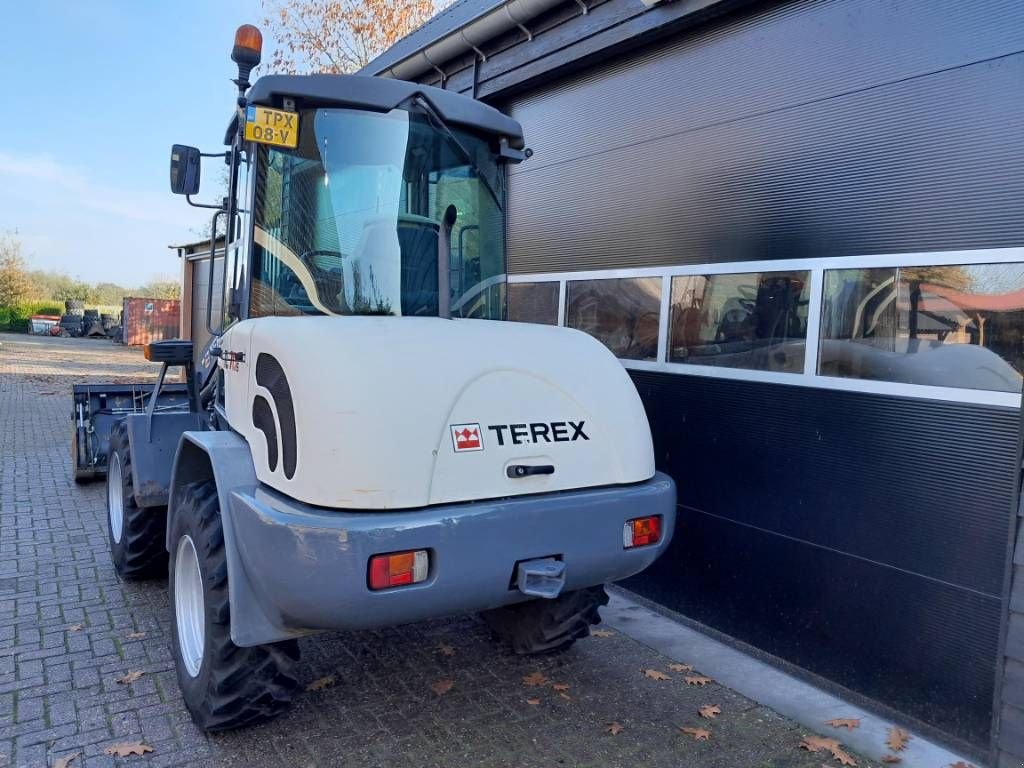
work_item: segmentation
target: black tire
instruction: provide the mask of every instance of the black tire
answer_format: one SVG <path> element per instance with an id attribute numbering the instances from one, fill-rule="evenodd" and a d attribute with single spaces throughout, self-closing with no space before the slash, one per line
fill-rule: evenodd
<path id="1" fill-rule="evenodd" d="M 554 599 L 538 599 L 486 611 L 480 615 L 494 634 L 501 640 L 509 645 L 515 653 L 522 655 L 546 654 L 566 649 L 579 639 L 589 636 L 590 626 L 600 623 L 599 607 L 608 603 L 609 598 L 603 586 L 596 586 L 564 594 Z"/>
<path id="2" fill-rule="evenodd" d="M 86 463 L 85 453 L 83 449 L 83 441 L 84 427 L 80 429 L 74 421 L 76 415 L 72 414 L 71 460 L 72 464 L 72 478 L 76 484 L 84 484 L 89 482 L 94 479 L 95 473 L 91 470 L 85 470 L 81 469 L 81 465 Z"/>
<path id="3" fill-rule="evenodd" d="M 135 580 L 166 577 L 167 572 L 167 554 L 165 546 L 166 520 L 166 506 L 140 508 L 136 503 L 131 472 L 131 458 L 126 424 L 122 420 L 112 428 L 109 443 L 107 470 L 107 481 L 108 537 L 111 555 L 117 573 L 124 579 Z M 116 509 L 112 515 L 112 504 L 119 501 L 121 505 L 121 527 L 119 539 L 115 538 L 115 525 Z"/>
<path id="4" fill-rule="evenodd" d="M 193 720 L 204 731 L 221 731 L 247 726 L 278 716 L 289 707 L 293 694 L 299 687 L 296 671 L 299 659 L 299 648 L 295 640 L 250 647 L 236 646 L 230 637 L 230 612 L 227 565 L 217 491 L 213 480 L 189 484 L 182 489 L 174 517 L 169 587 L 171 601 L 172 647 L 180 690 Z M 195 551 L 202 583 L 204 625 L 201 656 L 195 676 L 190 672 L 182 651 L 176 596 L 178 573 L 177 552 L 187 535 Z M 185 543 L 186 559 L 191 552 Z"/>

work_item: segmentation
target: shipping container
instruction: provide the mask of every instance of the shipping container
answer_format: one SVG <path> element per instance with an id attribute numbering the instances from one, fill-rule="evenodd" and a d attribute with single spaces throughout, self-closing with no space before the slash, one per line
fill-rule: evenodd
<path id="1" fill-rule="evenodd" d="M 123 343 L 130 346 L 144 345 L 156 341 L 178 337 L 179 331 L 180 300 L 128 297 L 124 297 L 122 323 L 123 331 Z"/>

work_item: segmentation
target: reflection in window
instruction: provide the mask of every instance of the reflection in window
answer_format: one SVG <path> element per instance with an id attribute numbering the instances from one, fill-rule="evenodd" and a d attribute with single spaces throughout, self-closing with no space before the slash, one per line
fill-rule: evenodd
<path id="1" fill-rule="evenodd" d="M 512 321 L 554 325 L 558 325 L 558 305 L 559 283 L 552 281 L 532 283 L 508 283 L 509 300 L 508 317 Z"/>
<path id="2" fill-rule="evenodd" d="M 630 278 L 572 281 L 567 284 L 567 325 L 586 332 L 600 340 L 619 358 L 638 360 L 656 360 L 657 352 L 661 283 L 661 277 Z"/>
<path id="3" fill-rule="evenodd" d="M 1021 392 L 1021 373 L 1024 369 L 1024 264 L 990 264 L 835 270 L 825 272 L 819 373 L 823 375 L 1010 392 Z"/>
<path id="4" fill-rule="evenodd" d="M 809 272 L 799 271 L 732 274 L 677 276 L 672 279 L 669 354 L 670 362 L 770 371 L 803 372 L 808 310 Z"/>

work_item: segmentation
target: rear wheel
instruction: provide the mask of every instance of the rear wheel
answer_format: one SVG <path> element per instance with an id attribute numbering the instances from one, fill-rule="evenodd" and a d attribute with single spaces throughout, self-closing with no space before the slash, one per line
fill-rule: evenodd
<path id="1" fill-rule="evenodd" d="M 554 599 L 539 599 L 485 611 L 480 615 L 496 636 L 510 646 L 515 653 L 523 655 L 541 654 L 555 652 L 568 648 L 578 639 L 589 636 L 590 626 L 600 623 L 599 607 L 608 603 L 609 598 L 603 586 L 597 586 L 564 594 Z"/>
<path id="2" fill-rule="evenodd" d="M 107 489 L 108 531 L 111 555 L 117 573 L 124 579 L 140 579 L 166 576 L 167 570 L 167 555 L 165 547 L 166 506 L 140 508 L 136 503 L 131 470 L 131 456 L 126 424 L 122 420 L 111 429 L 108 456 Z"/>
<path id="3" fill-rule="evenodd" d="M 172 644 L 179 685 L 187 707 L 195 723 L 205 731 L 225 730 L 245 726 L 277 716 L 287 708 L 298 685 L 296 670 L 299 657 L 298 645 L 294 640 L 252 647 L 239 647 L 231 640 L 227 561 L 216 487 L 212 480 L 191 484 L 182 489 L 174 517 L 173 544 L 170 572 L 170 590 L 173 623 Z"/>

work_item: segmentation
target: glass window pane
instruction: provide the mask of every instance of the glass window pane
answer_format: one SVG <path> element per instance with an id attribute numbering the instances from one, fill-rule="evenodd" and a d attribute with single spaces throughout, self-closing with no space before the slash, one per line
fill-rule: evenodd
<path id="1" fill-rule="evenodd" d="M 513 321 L 554 325 L 558 325 L 558 304 L 559 282 L 539 282 L 535 283 L 508 283 L 509 305 L 508 309 L 509 319 Z"/>
<path id="2" fill-rule="evenodd" d="M 661 277 L 636 278 L 606 279 L 568 282 L 567 287 L 567 325 L 586 332 L 603 342 L 618 358 L 656 361 L 657 353 L 661 285 Z"/>
<path id="3" fill-rule="evenodd" d="M 810 276 L 808 271 L 676 276 L 672 279 L 669 354 L 670 362 L 782 372 L 802 373 L 805 355 Z"/>
<path id="4" fill-rule="evenodd" d="M 1024 365 L 1024 264 L 990 264 L 835 270 L 825 272 L 819 370 L 821 375 L 1020 393 Z"/>

